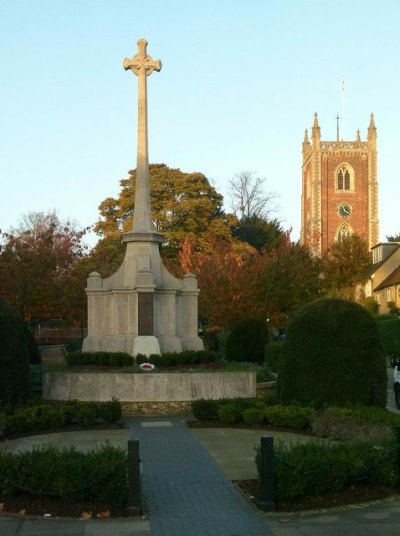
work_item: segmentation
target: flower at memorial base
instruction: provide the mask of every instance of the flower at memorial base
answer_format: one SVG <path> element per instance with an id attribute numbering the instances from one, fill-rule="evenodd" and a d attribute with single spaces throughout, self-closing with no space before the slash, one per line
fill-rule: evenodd
<path id="1" fill-rule="evenodd" d="M 154 371 L 156 365 L 146 362 L 139 365 L 139 366 L 142 370 L 147 371 Z"/>

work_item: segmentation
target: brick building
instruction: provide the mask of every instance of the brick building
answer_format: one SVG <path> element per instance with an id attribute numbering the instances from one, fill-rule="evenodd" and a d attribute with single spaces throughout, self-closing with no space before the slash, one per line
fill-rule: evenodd
<path id="1" fill-rule="evenodd" d="M 379 242 L 377 165 L 376 132 L 373 113 L 369 122 L 367 141 L 362 141 L 358 130 L 355 141 L 339 141 L 339 131 L 336 141 L 322 141 L 316 112 L 312 129 L 311 142 L 306 129 L 302 151 L 303 156 L 302 173 L 302 219 L 301 242 L 309 248 L 314 256 L 324 255 L 334 241 L 339 241 L 345 236 L 356 233 L 366 239 L 370 248 Z"/>

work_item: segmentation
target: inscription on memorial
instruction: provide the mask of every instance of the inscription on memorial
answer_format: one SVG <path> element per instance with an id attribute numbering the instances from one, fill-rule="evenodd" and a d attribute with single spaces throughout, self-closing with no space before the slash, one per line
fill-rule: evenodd
<path id="1" fill-rule="evenodd" d="M 153 294 L 149 293 L 138 293 L 138 335 L 146 336 L 150 336 L 154 335 L 153 328 Z"/>

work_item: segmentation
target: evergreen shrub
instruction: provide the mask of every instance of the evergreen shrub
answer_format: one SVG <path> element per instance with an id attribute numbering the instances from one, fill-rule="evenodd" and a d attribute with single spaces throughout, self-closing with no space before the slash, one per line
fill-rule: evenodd
<path id="1" fill-rule="evenodd" d="M 315 441 L 303 444 L 278 444 L 274 450 L 275 492 L 275 499 L 283 501 L 290 500 L 303 496 L 317 495 L 326 491 L 337 491 L 357 481 L 389 486 L 396 486 L 398 479 L 398 475 L 396 459 L 396 446 L 393 441 L 380 444 L 378 450 L 374 444 L 361 442 L 336 443 L 328 444 Z M 261 449 L 257 448 L 256 461 L 259 477 L 262 465 L 261 461 Z"/>
<path id="2" fill-rule="evenodd" d="M 5 405 L 18 405 L 28 399 L 30 395 L 30 375 L 28 346 L 26 338 L 26 333 L 24 324 L 17 310 L 1 298 L 0 301 L 0 406 Z"/>
<path id="3" fill-rule="evenodd" d="M 374 320 L 365 308 L 355 303 L 337 299 L 319 299 L 304 306 L 293 316 L 286 333 L 286 340 L 283 347 L 278 377 L 278 393 L 282 402 L 286 404 L 293 402 L 303 405 L 315 404 L 315 406 L 332 405 L 348 406 L 356 404 L 386 407 L 386 390 L 387 382 L 386 365 L 381 346 L 378 331 Z"/>
<path id="4" fill-rule="evenodd" d="M 400 354 L 400 318 L 392 314 L 387 315 L 377 315 L 374 317 L 378 330 L 383 350 L 385 354 L 399 356 Z"/>
<path id="5" fill-rule="evenodd" d="M 52 497 L 59 497 L 67 501 L 99 500 L 106 501 L 115 506 L 123 506 L 127 504 L 127 456 L 123 450 L 107 443 L 87 452 L 81 452 L 72 447 L 60 450 L 53 445 L 46 446 L 25 452 L 12 453 L 5 450 L 0 450 L 0 495 L 14 495 L 22 490 L 31 494 Z"/>
<path id="6" fill-rule="evenodd" d="M 66 353 L 65 358 L 68 366 L 96 365 L 120 367 L 125 366 L 133 366 L 133 358 L 130 354 L 123 352 L 110 352 L 106 351 L 88 352 L 77 351 Z"/>
<path id="7" fill-rule="evenodd" d="M 193 415 L 196 419 L 201 420 L 210 420 L 218 418 L 218 411 L 220 403 L 220 400 L 203 399 L 199 399 L 192 402 L 191 407 Z"/>
<path id="8" fill-rule="evenodd" d="M 221 360 L 221 356 L 219 353 L 209 350 L 187 350 L 180 352 L 169 352 L 162 354 L 152 354 L 148 357 L 139 353 L 134 360 L 139 365 L 145 362 L 153 363 L 157 367 L 165 368 L 178 366 L 200 364 L 205 364 L 214 363 Z"/>
<path id="9" fill-rule="evenodd" d="M 343 408 L 335 407 L 329 407 L 315 416 L 311 424 L 311 428 L 314 435 L 335 440 L 366 441 L 380 441 L 394 438 L 396 429 L 400 426 L 400 415 L 388 411 L 384 409 L 373 407 Z"/>
<path id="10" fill-rule="evenodd" d="M 260 364 L 264 362 L 264 356 L 265 346 L 269 340 L 268 331 L 264 322 L 258 319 L 249 318 L 237 324 L 228 337 L 226 347 L 226 359 L 229 361 L 256 362 Z"/>
<path id="11" fill-rule="evenodd" d="M 238 404 L 232 403 L 226 403 L 228 404 L 221 405 L 218 410 L 218 414 L 219 418 L 223 423 L 232 424 L 242 421 L 242 410 Z"/>
<path id="12" fill-rule="evenodd" d="M 282 342 L 271 341 L 265 345 L 265 364 L 268 370 L 274 373 L 277 373 L 279 368 L 279 362 L 282 351 Z"/>
<path id="13" fill-rule="evenodd" d="M 8 415 L 0 415 L 1 421 L 5 428 L 5 435 L 10 436 L 23 433 L 45 430 L 54 427 L 61 427 L 67 424 L 76 423 L 80 426 L 85 427 L 92 425 L 99 418 L 109 423 L 118 422 L 121 417 L 122 411 L 120 402 L 114 397 L 111 401 L 99 402 L 87 402 L 71 401 L 54 406 L 43 404 L 34 406 L 18 408 Z"/>

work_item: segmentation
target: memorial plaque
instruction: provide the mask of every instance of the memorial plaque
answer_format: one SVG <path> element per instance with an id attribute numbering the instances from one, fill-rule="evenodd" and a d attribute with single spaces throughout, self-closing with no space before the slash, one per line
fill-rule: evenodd
<path id="1" fill-rule="evenodd" d="M 138 335 L 146 336 L 150 336 L 154 335 L 153 328 L 153 293 L 138 293 Z"/>

